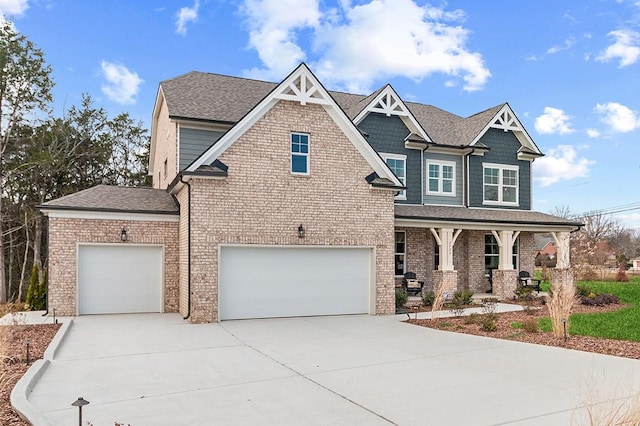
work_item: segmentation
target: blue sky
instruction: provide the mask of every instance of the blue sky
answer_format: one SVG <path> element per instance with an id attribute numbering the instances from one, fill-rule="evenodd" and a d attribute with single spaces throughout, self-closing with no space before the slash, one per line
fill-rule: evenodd
<path id="1" fill-rule="evenodd" d="M 152 1 L 0 0 L 0 11 L 44 51 L 54 70 L 56 107 L 58 113 L 70 105 L 78 104 L 82 93 L 88 93 L 113 115 L 125 110 L 148 126 L 159 81 L 193 70 L 279 81 L 304 60 L 329 89 L 368 93 L 389 82 L 404 99 L 434 105 L 465 117 L 507 100 L 545 156 L 534 163 L 534 209 L 545 212 L 566 205 L 575 213 L 625 206 L 640 207 L 640 194 L 636 187 L 640 179 L 640 0 L 618 0 L 456 1 L 427 3 L 419 0 L 182 0 Z M 628 227 L 640 227 L 640 208 L 614 215 Z"/>

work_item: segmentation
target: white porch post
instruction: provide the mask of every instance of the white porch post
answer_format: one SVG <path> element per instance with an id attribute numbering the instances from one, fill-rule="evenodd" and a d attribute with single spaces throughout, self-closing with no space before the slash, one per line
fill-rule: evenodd
<path id="1" fill-rule="evenodd" d="M 513 270 L 513 246 L 515 240 L 520 233 L 519 231 L 516 232 L 504 230 L 498 232 L 493 230 L 491 231 L 495 238 L 500 249 L 499 252 L 499 259 L 498 270 Z"/>
<path id="2" fill-rule="evenodd" d="M 440 229 L 429 228 L 434 237 L 438 245 L 439 255 L 439 261 L 438 270 L 445 271 L 450 271 L 454 270 L 453 257 L 453 250 L 455 242 L 462 231 L 461 229 L 455 230 L 451 228 L 438 228 Z"/>

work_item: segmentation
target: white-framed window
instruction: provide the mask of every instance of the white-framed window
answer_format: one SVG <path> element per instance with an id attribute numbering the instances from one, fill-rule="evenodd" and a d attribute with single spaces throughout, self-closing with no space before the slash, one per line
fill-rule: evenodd
<path id="1" fill-rule="evenodd" d="M 426 181 L 427 194 L 435 195 L 456 196 L 455 168 L 455 162 L 439 161 L 434 161 L 430 160 L 426 162 L 427 174 L 427 183 Z"/>
<path id="2" fill-rule="evenodd" d="M 403 276 L 406 271 L 406 231 L 395 231 L 395 257 L 394 255 L 395 275 L 398 276 Z"/>
<path id="3" fill-rule="evenodd" d="M 394 154 L 382 153 L 380 154 L 386 163 L 398 178 L 405 187 L 406 185 L 406 155 Z M 395 198 L 401 200 L 406 200 L 406 189 L 398 192 Z"/>
<path id="4" fill-rule="evenodd" d="M 485 234 L 485 275 L 489 277 L 489 269 L 497 269 L 499 264 L 499 247 L 497 242 L 493 234 Z M 513 246 L 513 268 L 517 270 L 519 269 L 518 238 L 515 239 Z"/>
<path id="5" fill-rule="evenodd" d="M 309 135 L 301 133 L 291 133 L 291 173 L 296 174 L 309 175 Z"/>
<path id="6" fill-rule="evenodd" d="M 501 204 L 506 205 L 518 205 L 519 182 L 518 173 L 518 166 L 513 166 L 485 163 L 483 166 L 483 203 L 497 205 Z"/>

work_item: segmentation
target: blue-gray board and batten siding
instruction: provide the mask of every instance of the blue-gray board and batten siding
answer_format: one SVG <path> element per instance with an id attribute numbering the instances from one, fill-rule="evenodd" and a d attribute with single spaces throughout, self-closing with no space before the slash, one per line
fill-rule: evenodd
<path id="1" fill-rule="evenodd" d="M 430 153 L 428 149 L 424 152 L 425 166 L 425 184 L 424 189 L 425 193 L 424 198 L 424 204 L 440 205 L 459 206 L 463 205 L 463 187 L 463 159 L 462 155 L 456 155 L 438 154 Z M 428 174 L 428 169 L 425 165 L 431 160 L 438 162 L 451 162 L 455 163 L 455 196 L 438 195 L 427 194 L 428 186 L 427 182 Z"/>
<path id="2" fill-rule="evenodd" d="M 512 131 L 507 132 L 497 129 L 489 129 L 479 141 L 487 146 L 491 149 L 486 152 L 484 156 L 469 156 L 469 207 L 487 207 L 487 205 L 483 205 L 483 163 L 491 163 L 518 166 L 519 190 L 519 201 L 518 205 L 511 206 L 505 205 L 491 206 L 489 207 L 512 209 L 531 210 L 531 161 L 517 160 L 518 150 L 522 146 Z"/>
<path id="3" fill-rule="evenodd" d="M 406 149 L 404 145 L 404 139 L 408 136 L 410 132 L 399 116 L 388 116 L 377 113 L 369 113 L 357 126 L 369 135 L 367 139 L 370 145 L 381 155 L 385 153 L 392 154 L 406 155 L 406 200 L 396 200 L 396 203 L 422 204 L 421 185 L 421 151 L 418 150 Z"/>
<path id="4" fill-rule="evenodd" d="M 179 132 L 179 170 L 183 170 L 210 147 L 212 145 L 225 133 L 220 131 L 186 128 L 181 126 Z"/>

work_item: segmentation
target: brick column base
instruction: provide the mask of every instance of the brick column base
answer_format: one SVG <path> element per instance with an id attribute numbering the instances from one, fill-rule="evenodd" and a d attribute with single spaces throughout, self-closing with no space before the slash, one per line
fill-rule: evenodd
<path id="1" fill-rule="evenodd" d="M 550 281 L 552 290 L 555 288 L 559 288 L 563 286 L 568 285 L 574 286 L 575 282 L 570 268 L 551 268 L 551 274 Z"/>
<path id="2" fill-rule="evenodd" d="M 516 270 L 506 270 L 494 269 L 492 272 L 493 294 L 503 301 L 513 297 L 514 293 L 517 288 L 517 274 Z"/>
<path id="3" fill-rule="evenodd" d="M 442 270 L 433 270 L 434 288 L 434 293 L 438 287 L 443 286 L 444 290 L 447 295 L 446 297 L 449 298 L 453 297 L 453 293 L 458 289 L 458 271 L 454 270 L 440 271 Z"/>

